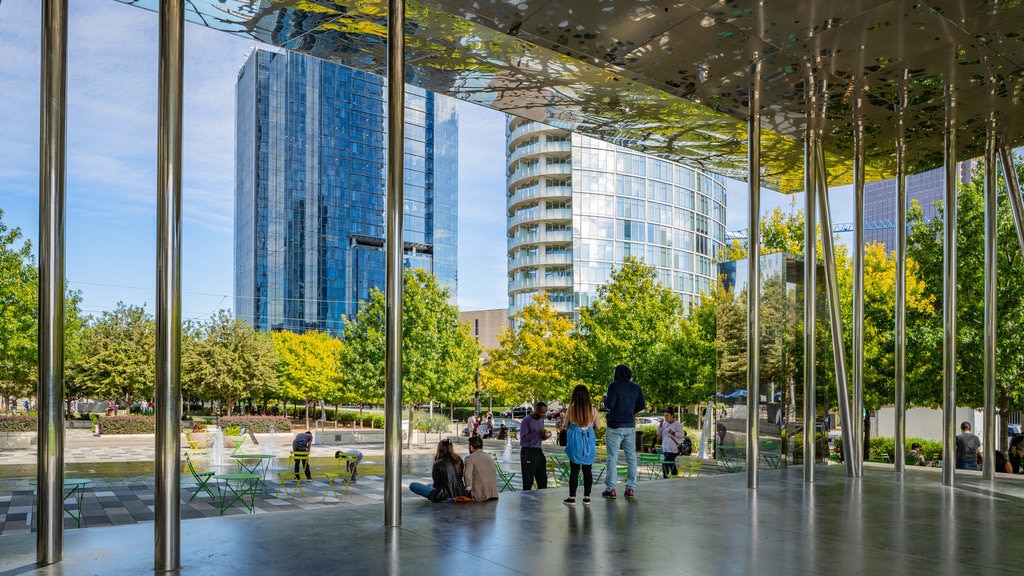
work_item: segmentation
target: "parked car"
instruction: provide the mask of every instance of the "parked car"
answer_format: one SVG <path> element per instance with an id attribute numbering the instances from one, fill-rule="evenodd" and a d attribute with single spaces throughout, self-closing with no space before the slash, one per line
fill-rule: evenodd
<path id="1" fill-rule="evenodd" d="M 635 417 L 635 426 L 658 426 L 661 422 L 662 418 L 656 417 L 639 416 Z"/>
<path id="2" fill-rule="evenodd" d="M 1012 424 L 1008 426 L 1007 433 L 1007 447 L 1009 445 L 1015 435 L 1022 433 L 1022 427 L 1019 425 L 1012 425 Z"/>
<path id="3" fill-rule="evenodd" d="M 563 410 L 559 408 L 547 410 L 546 419 L 551 420 L 558 419 L 561 415 Z"/>
<path id="4" fill-rule="evenodd" d="M 520 419 L 531 413 L 533 409 L 531 405 L 523 404 L 524 405 L 517 406 L 510 409 L 504 413 L 504 417 L 509 418 Z"/>

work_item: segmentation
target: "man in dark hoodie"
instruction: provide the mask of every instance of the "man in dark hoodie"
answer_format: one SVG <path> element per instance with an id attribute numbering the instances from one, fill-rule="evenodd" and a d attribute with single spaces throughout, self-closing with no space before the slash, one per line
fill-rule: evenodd
<path id="1" fill-rule="evenodd" d="M 603 498 L 616 499 L 615 483 L 617 479 L 616 469 L 620 444 L 625 453 L 627 473 L 625 497 L 630 500 L 634 498 L 634 493 L 637 483 L 637 466 L 635 428 L 634 416 L 645 408 L 646 401 L 639 386 L 631 381 L 632 371 L 628 366 L 619 364 L 614 370 L 613 382 L 610 383 L 603 402 L 608 411 L 607 415 L 606 444 L 608 457 L 607 466 L 608 471 L 605 475 L 605 489 L 602 493 Z"/>

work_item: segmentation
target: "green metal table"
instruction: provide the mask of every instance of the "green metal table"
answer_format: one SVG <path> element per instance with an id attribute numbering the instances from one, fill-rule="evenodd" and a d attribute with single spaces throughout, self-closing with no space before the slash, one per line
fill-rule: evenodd
<path id="1" fill-rule="evenodd" d="M 63 499 L 63 511 L 76 521 L 77 526 L 81 527 L 83 518 L 82 509 L 82 499 L 86 487 L 91 483 L 91 479 L 70 478 L 66 478 L 62 481 L 65 492 Z M 67 505 L 68 499 L 74 497 L 76 505 L 76 510 L 69 509 Z M 38 481 L 34 480 L 29 483 L 36 486 Z"/>
<path id="2" fill-rule="evenodd" d="M 255 495 L 259 488 L 260 475 L 253 473 L 216 474 L 213 478 L 218 481 L 218 490 L 220 502 L 220 515 L 222 515 L 237 502 L 241 502 L 250 513 L 254 513 L 254 503 Z M 248 495 L 248 502 L 245 500 Z"/>

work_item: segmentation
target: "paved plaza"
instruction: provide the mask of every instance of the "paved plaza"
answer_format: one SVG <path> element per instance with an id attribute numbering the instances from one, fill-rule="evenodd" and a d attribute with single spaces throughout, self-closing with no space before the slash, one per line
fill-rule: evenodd
<path id="1" fill-rule="evenodd" d="M 68 478 L 88 478 L 92 481 L 83 491 L 80 503 L 69 501 L 68 507 L 76 513 L 82 512 L 82 524 L 65 513 L 64 524 L 65 530 L 150 522 L 154 521 L 153 440 L 152 435 L 96 437 L 84 430 L 68 430 L 65 458 Z M 256 496 L 254 504 L 256 514 L 382 503 L 384 499 L 384 480 L 382 474 L 359 474 L 358 480 L 340 500 L 330 495 L 324 472 L 336 472 L 332 455 L 339 448 L 357 448 L 365 454 L 360 470 L 380 471 L 383 464 L 383 444 L 369 444 L 354 446 L 331 446 L 315 445 L 312 450 L 314 481 L 303 481 L 303 495 L 291 495 L 279 489 L 278 477 L 274 469 L 267 475 L 267 493 Z M 35 448 L 18 450 L 0 450 L 0 536 L 33 532 L 36 526 Z M 222 516 L 219 502 L 203 493 L 191 498 L 198 484 L 189 474 L 182 477 L 180 506 L 182 520 Z M 411 481 L 430 483 L 430 461 L 436 445 L 434 439 L 424 439 L 405 452 L 402 483 L 406 487 Z M 272 452 L 283 463 L 290 450 L 292 434 L 262 435 L 257 435 L 260 445 L 245 451 Z M 516 474 L 511 483 L 519 491 L 523 485 L 519 472 L 517 443 L 513 442 L 512 465 L 506 468 Z M 495 440 L 487 440 L 485 448 L 490 453 L 502 454 L 505 444 Z M 236 505 L 225 511 L 224 516 L 248 514 L 244 506 Z M 421 498 L 404 489 L 403 499 L 415 502 Z M 714 464 L 703 469 L 702 474 L 715 474 Z M 469 453 L 462 442 L 457 442 L 461 454 Z M 640 481 L 649 481 L 650 477 L 644 472 Z M 550 450 L 557 453 L 562 450 L 551 445 Z"/>
<path id="2" fill-rule="evenodd" d="M 494 576 L 531 574 L 816 575 L 898 574 L 902 575 L 1021 574 L 1019 544 L 1024 534 L 1024 491 L 1018 478 L 1002 477 L 996 482 L 983 482 L 977 473 L 958 474 L 956 488 L 943 487 L 938 469 L 912 469 L 897 477 L 891 467 L 867 466 L 863 480 L 846 479 L 840 466 L 819 467 L 817 482 L 805 485 L 801 467 L 763 473 L 758 490 L 748 490 L 744 473 L 641 483 L 635 502 L 598 500 L 590 506 L 565 507 L 563 489 L 502 494 L 497 502 L 461 505 L 431 504 L 422 499 L 404 502 L 400 529 L 383 527 L 383 505 L 337 506 L 277 513 L 186 520 L 181 523 L 181 575 L 287 574 L 407 574 L 419 576 L 467 574 Z M 150 523 L 65 531 L 63 563 L 41 568 L 35 565 L 35 534 L 0 535 L 0 574 L 43 575 L 143 574 L 152 572 L 154 525 Z"/>

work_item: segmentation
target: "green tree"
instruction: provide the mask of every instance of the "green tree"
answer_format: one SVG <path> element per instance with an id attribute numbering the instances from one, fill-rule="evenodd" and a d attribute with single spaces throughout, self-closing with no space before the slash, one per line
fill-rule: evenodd
<path id="1" fill-rule="evenodd" d="M 686 316 L 678 315 L 668 336 L 655 350 L 657 376 L 652 386 L 645 388 L 644 392 L 649 401 L 665 407 L 695 404 L 713 398 L 716 388 L 716 302 L 714 297 L 703 295 Z"/>
<path id="2" fill-rule="evenodd" d="M 22 241 L 22 231 L 18 228 L 9 229 L 2 221 L 3 211 L 0 209 L 0 392 L 6 396 L 32 395 L 32 388 L 36 380 L 37 351 L 36 332 L 38 276 L 31 252 L 31 243 L 27 240 Z"/>
<path id="3" fill-rule="evenodd" d="M 483 377 L 492 391 L 500 398 L 517 404 L 526 398 L 532 403 L 540 400 L 551 399 L 567 402 L 574 384 L 568 366 L 568 360 L 572 358 L 574 342 L 570 335 L 574 325 L 566 316 L 558 314 L 551 305 L 547 292 L 533 296 L 533 302 L 518 312 L 511 326 L 498 335 L 499 347 L 489 352 L 489 364 L 483 372 Z"/>
<path id="4" fill-rule="evenodd" d="M 273 333 L 273 342 L 278 358 L 277 369 L 284 392 L 290 398 L 304 400 L 306 427 L 310 430 L 310 417 L 309 408 L 312 400 L 321 400 L 336 395 L 341 381 L 340 361 L 343 345 L 339 339 L 327 333 L 311 331 L 300 334 L 284 331 Z"/>
<path id="5" fill-rule="evenodd" d="M 981 162 L 974 173 L 972 180 L 960 188 L 957 199 L 958 221 L 957 320 L 957 404 L 963 406 L 979 407 L 983 405 L 984 343 L 984 166 Z M 997 308 L 996 401 L 1001 414 L 1024 408 L 1024 388 L 1020 384 L 1024 371 L 1024 282 L 1024 266 L 1010 210 L 1005 183 L 1001 177 L 998 182 L 997 263 Z M 912 231 L 908 240 L 908 256 L 920 264 L 919 273 L 933 307 L 931 315 L 921 319 L 928 336 L 918 354 L 927 354 L 925 362 L 931 367 L 929 378 L 921 382 L 922 390 L 908 391 L 908 397 L 919 396 L 918 402 L 934 405 L 941 404 L 942 328 L 943 276 L 942 217 L 922 221 L 920 208 L 911 212 Z M 1018 178 L 1024 180 L 1024 163 L 1016 162 Z M 908 318 L 908 341 L 912 325 Z M 945 210 L 939 205 L 940 215 Z"/>
<path id="6" fill-rule="evenodd" d="M 404 274 L 402 336 L 403 397 L 410 408 L 410 422 L 412 406 L 433 400 L 456 401 L 471 398 L 473 394 L 475 369 L 479 366 L 479 348 L 466 326 L 460 322 L 458 308 L 450 303 L 451 297 L 448 289 L 440 286 L 434 276 L 420 269 L 405 269 Z M 346 325 L 346 342 L 350 350 L 346 357 L 346 367 L 359 381 L 354 389 L 373 398 L 382 398 L 384 393 L 384 294 L 378 290 L 373 290 L 370 301 L 361 307 L 354 320 Z"/>
<path id="7" fill-rule="evenodd" d="M 573 334 L 575 342 L 575 374 L 577 378 L 599 393 L 611 379 L 614 367 L 619 364 L 629 365 L 633 370 L 635 380 L 646 390 L 659 390 L 669 386 L 663 370 L 658 365 L 660 344 L 668 339 L 682 311 L 681 299 L 668 288 L 657 281 L 654 267 L 646 265 L 634 258 L 628 257 L 619 268 L 613 269 L 610 281 L 598 288 L 596 300 L 590 305 L 580 309 L 577 330 Z"/>
<path id="8" fill-rule="evenodd" d="M 81 365 L 82 375 L 99 396 L 122 400 L 129 407 L 136 398 L 151 398 L 153 393 L 155 378 L 155 323 L 152 317 L 146 313 L 142 307 L 118 302 L 115 310 L 103 312 L 101 316 L 90 323 L 86 334 Z"/>
<path id="9" fill-rule="evenodd" d="M 220 310 L 207 323 L 184 331 L 182 340 L 183 372 L 183 388 L 190 391 L 203 400 L 219 399 L 227 409 L 227 416 L 231 415 L 236 402 L 248 398 L 255 398 L 276 391 L 278 386 L 275 368 L 277 358 L 270 335 L 256 331 L 245 320 L 233 317 L 229 310 Z"/>

